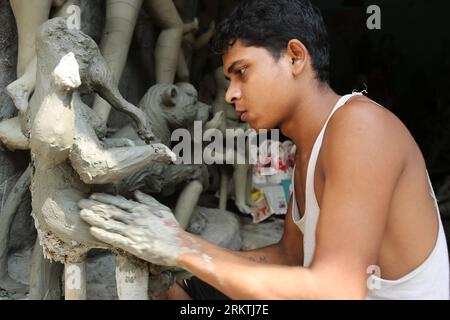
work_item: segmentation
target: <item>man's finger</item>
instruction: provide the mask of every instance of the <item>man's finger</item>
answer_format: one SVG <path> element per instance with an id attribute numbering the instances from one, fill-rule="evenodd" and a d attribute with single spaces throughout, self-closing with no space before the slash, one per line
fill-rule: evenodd
<path id="1" fill-rule="evenodd" d="M 102 203 L 99 202 L 94 200 L 88 199 L 82 199 L 78 201 L 78 205 L 80 209 L 88 209 L 90 210 L 92 208 L 102 204 Z"/>
<path id="2" fill-rule="evenodd" d="M 155 209 L 171 211 L 170 208 L 169 208 L 161 203 L 153 197 L 142 192 L 138 190 L 136 190 L 134 194 L 136 199 L 141 203 L 144 204 L 149 207 Z M 151 212 L 155 214 L 154 210 Z"/>
<path id="3" fill-rule="evenodd" d="M 136 199 L 140 202 L 146 205 L 151 206 L 155 206 L 155 204 L 159 204 L 159 203 L 156 199 L 151 196 L 144 193 L 138 190 L 136 190 L 134 194 Z"/>
<path id="4" fill-rule="evenodd" d="M 112 219 L 108 219 L 100 215 L 99 215 L 92 211 L 87 209 L 83 209 L 80 213 L 81 218 L 92 226 L 100 228 L 109 231 L 124 234 L 127 227 L 127 225 L 118 221 Z"/>
<path id="5" fill-rule="evenodd" d="M 165 217 L 169 212 L 171 215 L 171 209 L 162 204 L 152 197 L 137 190 L 136 192 L 135 190 L 135 196 L 137 200 L 146 206 L 142 208 L 142 212 L 149 212 L 154 215 L 160 218 L 161 218 Z M 139 212 L 139 209 L 136 209 L 136 212 Z"/>
<path id="6" fill-rule="evenodd" d="M 128 200 L 122 196 L 119 195 L 115 196 L 109 194 L 101 193 L 95 193 L 90 196 L 91 199 L 107 204 L 116 206 L 124 210 L 131 210 L 138 205 L 139 205 L 139 203 L 131 200 Z"/>
<path id="7" fill-rule="evenodd" d="M 96 214 L 101 216 L 106 219 L 112 218 L 125 223 L 129 223 L 133 220 L 130 213 L 119 208 L 113 205 L 104 204 L 104 203 L 89 199 L 83 199 L 78 202 L 78 206 L 82 209 L 90 210 Z"/>
<path id="8" fill-rule="evenodd" d="M 103 229 L 95 227 L 91 227 L 90 230 L 91 234 L 97 239 L 112 246 L 113 247 L 122 249 L 126 251 L 130 251 L 130 249 L 132 249 L 135 244 L 132 240 L 119 234 L 103 230 Z"/>

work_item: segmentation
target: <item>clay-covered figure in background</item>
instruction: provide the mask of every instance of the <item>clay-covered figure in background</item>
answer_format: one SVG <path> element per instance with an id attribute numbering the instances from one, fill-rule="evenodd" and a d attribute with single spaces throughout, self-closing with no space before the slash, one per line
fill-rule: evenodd
<path id="1" fill-rule="evenodd" d="M 137 190 L 165 197 L 180 192 L 174 212 L 177 219 L 183 228 L 187 227 L 202 192 L 208 188 L 208 172 L 204 165 L 192 164 L 158 164 L 149 166 L 133 175 L 103 191 L 111 192 L 115 194 L 129 194 Z M 155 85 L 150 88 L 139 104 L 139 106 L 147 115 L 156 139 L 168 147 L 172 147 L 171 135 L 174 130 L 181 128 L 192 129 L 194 121 L 200 121 L 202 125 L 207 122 L 211 107 L 198 101 L 196 88 L 187 83 L 180 83 L 176 85 L 164 84 Z M 141 144 L 134 130 L 130 126 L 126 126 L 111 137 L 121 139 L 125 138 L 133 141 L 137 144 Z"/>
<path id="2" fill-rule="evenodd" d="M 181 47 L 183 31 L 183 23 L 174 5 L 172 0 L 107 0 L 106 5 L 106 23 L 102 40 L 100 46 L 101 51 L 117 83 L 119 82 L 126 62 L 129 49 L 139 12 L 142 6 L 150 16 L 154 24 L 161 28 L 161 32 L 158 37 L 154 51 L 155 59 L 156 79 L 157 83 L 163 83 L 172 84 L 174 81 Z M 94 103 L 94 109 L 106 125 L 110 111 L 110 105 L 101 98 L 97 96 Z"/>

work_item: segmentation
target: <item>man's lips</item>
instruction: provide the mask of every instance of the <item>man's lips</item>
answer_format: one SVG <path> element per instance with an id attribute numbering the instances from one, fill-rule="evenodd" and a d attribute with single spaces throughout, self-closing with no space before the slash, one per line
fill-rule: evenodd
<path id="1" fill-rule="evenodd" d="M 242 111 L 244 110 L 240 111 L 236 110 L 236 114 L 237 113 L 241 120 L 241 121 L 245 122 L 246 117 L 247 113 L 247 111 Z"/>
<path id="2" fill-rule="evenodd" d="M 235 109 L 236 113 L 239 117 L 240 118 L 248 112 L 244 110 L 240 110 L 236 109 L 236 111 Z"/>

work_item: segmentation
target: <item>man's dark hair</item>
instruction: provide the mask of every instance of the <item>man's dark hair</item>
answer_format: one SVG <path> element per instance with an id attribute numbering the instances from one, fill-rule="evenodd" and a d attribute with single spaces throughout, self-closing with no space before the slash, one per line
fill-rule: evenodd
<path id="1" fill-rule="evenodd" d="M 243 0 L 234 9 L 228 18 L 220 23 L 213 41 L 213 51 L 217 54 L 224 54 L 229 46 L 240 40 L 244 45 L 262 47 L 270 51 L 277 61 L 290 40 L 297 39 L 303 43 L 308 50 L 312 60 L 312 65 L 317 75 L 317 79 L 322 82 L 329 82 L 330 51 L 326 27 L 319 9 L 308 0 Z"/>

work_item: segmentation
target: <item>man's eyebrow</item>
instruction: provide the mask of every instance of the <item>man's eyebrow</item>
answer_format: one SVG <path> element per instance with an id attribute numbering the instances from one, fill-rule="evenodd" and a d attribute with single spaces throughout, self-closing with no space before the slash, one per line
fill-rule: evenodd
<path id="1" fill-rule="evenodd" d="M 238 60 L 232 63 L 231 66 L 227 69 L 227 73 L 230 74 L 235 73 L 236 71 L 236 65 L 237 65 L 245 60 L 240 59 L 242 60 Z M 225 76 L 226 79 L 229 80 L 230 80 L 229 77 Z"/>

